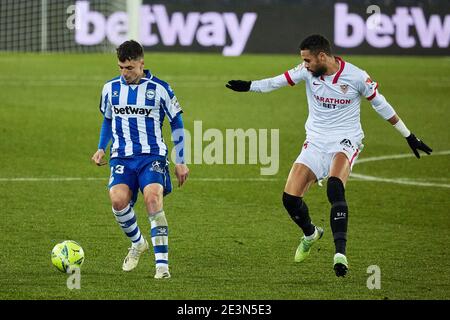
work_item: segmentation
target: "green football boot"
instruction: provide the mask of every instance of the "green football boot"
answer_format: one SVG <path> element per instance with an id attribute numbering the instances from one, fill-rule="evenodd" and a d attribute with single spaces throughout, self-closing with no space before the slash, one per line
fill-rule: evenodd
<path id="1" fill-rule="evenodd" d="M 308 240 L 303 236 L 299 245 L 296 251 L 295 256 L 294 258 L 295 262 L 301 262 L 306 259 L 309 255 L 311 250 L 312 245 L 322 237 L 324 232 L 322 228 L 318 227 L 315 227 L 317 231 L 315 236 L 312 240 Z"/>
<path id="2" fill-rule="evenodd" d="M 348 264 L 346 256 L 340 253 L 336 253 L 334 256 L 334 270 L 336 274 L 337 277 L 345 277 L 348 271 Z"/>

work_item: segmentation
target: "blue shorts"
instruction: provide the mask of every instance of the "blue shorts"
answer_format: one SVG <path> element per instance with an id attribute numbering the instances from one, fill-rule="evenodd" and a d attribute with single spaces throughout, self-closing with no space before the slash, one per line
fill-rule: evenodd
<path id="1" fill-rule="evenodd" d="M 141 155 L 128 158 L 112 158 L 110 161 L 111 174 L 108 187 L 110 188 L 118 184 L 126 184 L 132 192 L 132 196 L 131 205 L 133 206 L 136 202 L 139 188 L 143 192 L 144 188 L 149 184 L 154 183 L 158 183 L 163 186 L 163 195 L 165 196 L 172 191 L 172 185 L 171 183 L 168 162 L 166 158 L 161 156 Z"/>

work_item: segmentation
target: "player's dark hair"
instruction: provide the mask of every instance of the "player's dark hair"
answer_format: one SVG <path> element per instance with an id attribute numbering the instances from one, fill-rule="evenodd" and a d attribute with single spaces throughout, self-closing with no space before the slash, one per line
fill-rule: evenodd
<path id="1" fill-rule="evenodd" d="M 328 39 L 321 35 L 315 34 L 316 35 L 311 35 L 304 39 L 299 46 L 300 50 L 310 50 L 311 53 L 315 55 L 320 54 L 318 53 L 323 52 L 329 56 L 331 56 L 331 45 Z"/>
<path id="2" fill-rule="evenodd" d="M 123 42 L 116 50 L 117 54 L 117 56 L 120 62 L 124 62 L 127 60 L 138 60 L 144 57 L 144 54 L 142 46 L 137 42 L 133 40 Z"/>

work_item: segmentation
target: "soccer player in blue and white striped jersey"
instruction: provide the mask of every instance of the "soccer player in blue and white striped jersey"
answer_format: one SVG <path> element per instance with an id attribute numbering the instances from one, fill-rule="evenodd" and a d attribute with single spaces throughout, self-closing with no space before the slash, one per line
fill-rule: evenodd
<path id="1" fill-rule="evenodd" d="M 168 226 L 163 207 L 163 197 L 171 192 L 172 188 L 167 158 L 168 150 L 162 135 L 163 122 L 166 115 L 170 123 L 176 151 L 175 173 L 179 186 L 183 185 L 190 171 L 184 162 L 184 140 L 182 110 L 172 89 L 168 84 L 151 74 L 149 70 L 144 70 L 144 54 L 142 46 L 134 40 L 123 42 L 117 49 L 118 65 L 122 75 L 107 82 L 103 87 L 100 103 L 100 110 L 104 116 L 98 149 L 91 159 L 98 165 L 104 165 L 105 151 L 111 139 L 110 158 L 111 174 L 109 184 L 109 194 L 115 219 L 132 243 L 122 267 L 123 271 L 132 271 L 137 265 L 141 254 L 150 248 L 148 243 L 142 235 L 133 209 L 139 190 L 142 192 L 151 226 L 150 234 L 154 250 L 156 265 L 155 279 L 170 278 L 168 259 Z"/>

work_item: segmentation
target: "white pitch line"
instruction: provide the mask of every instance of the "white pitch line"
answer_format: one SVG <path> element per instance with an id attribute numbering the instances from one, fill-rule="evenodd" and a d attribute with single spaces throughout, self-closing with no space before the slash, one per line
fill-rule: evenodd
<path id="1" fill-rule="evenodd" d="M 371 176 L 352 172 L 349 178 L 353 181 L 362 181 L 385 182 L 399 184 L 420 186 L 427 187 L 439 187 L 450 188 L 450 184 L 448 184 L 416 181 L 409 178 L 399 178 L 395 179 Z M 26 177 L 20 177 L 16 178 L 0 178 L 0 182 L 34 182 L 47 181 L 54 182 L 77 181 L 96 181 L 107 180 L 107 178 L 81 177 L 60 177 L 48 178 Z M 285 179 L 273 178 L 189 178 L 188 181 L 213 182 L 277 182 Z M 414 157 L 414 154 L 399 154 L 395 155 L 390 155 L 358 159 L 357 164 L 362 163 L 379 161 Z M 444 151 L 434 152 L 433 155 L 450 155 L 450 150 Z"/>
<path id="2" fill-rule="evenodd" d="M 371 162 L 387 160 L 395 159 L 408 158 L 412 158 L 416 156 L 411 153 L 407 153 L 409 154 L 404 154 L 390 155 L 373 157 L 365 158 L 360 159 L 358 158 L 355 164 L 358 164 L 367 162 Z M 433 152 L 432 154 L 433 156 L 438 155 L 448 155 L 450 154 L 450 150 L 445 150 L 447 151 L 443 151 Z M 421 154 L 422 157 L 426 157 L 428 155 Z"/>
<path id="3" fill-rule="evenodd" d="M 416 181 L 409 178 L 406 179 L 402 178 L 395 178 L 397 179 L 371 176 L 352 172 L 350 176 L 352 178 L 356 178 L 357 180 L 363 181 L 385 182 L 398 184 L 419 186 L 428 187 L 437 187 L 450 188 L 450 184 L 437 183 Z M 392 155 L 373 157 L 365 158 L 357 160 L 356 164 L 368 162 L 382 161 L 385 160 L 397 159 L 415 157 L 415 155 L 411 154 L 398 154 L 396 155 Z M 434 151 L 433 155 L 450 155 L 450 150 L 443 151 L 435 152 Z"/>
<path id="4" fill-rule="evenodd" d="M 398 184 L 411 185 L 417 186 L 432 187 L 439 187 L 450 188 L 450 184 L 443 184 L 435 183 L 421 182 L 408 180 L 398 179 L 393 179 L 377 177 L 372 176 L 353 173 L 352 172 L 351 177 L 366 181 L 385 182 Z"/>

